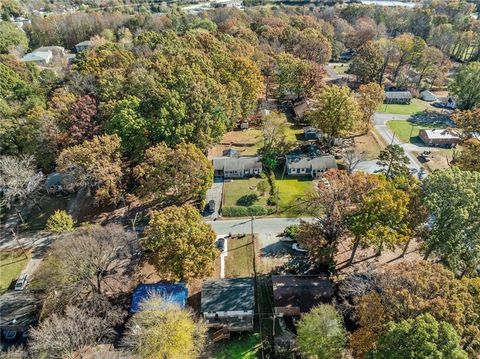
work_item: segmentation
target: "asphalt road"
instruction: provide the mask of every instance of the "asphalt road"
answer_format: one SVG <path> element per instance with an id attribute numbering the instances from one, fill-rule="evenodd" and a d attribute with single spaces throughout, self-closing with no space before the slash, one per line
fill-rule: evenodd
<path id="1" fill-rule="evenodd" d="M 292 224 L 300 224 L 300 218 L 261 218 L 259 219 L 254 219 L 253 228 L 253 232 L 258 234 L 277 233 L 283 232 L 286 227 Z M 207 221 L 218 235 L 237 234 L 244 234 L 251 233 L 251 220 L 246 218 L 242 219 L 223 220 L 211 221 Z"/>

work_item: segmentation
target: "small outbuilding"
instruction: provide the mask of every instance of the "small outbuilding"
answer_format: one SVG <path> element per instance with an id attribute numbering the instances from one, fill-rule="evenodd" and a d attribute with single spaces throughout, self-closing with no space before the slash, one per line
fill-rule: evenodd
<path id="1" fill-rule="evenodd" d="M 420 92 L 421 99 L 427 102 L 435 102 L 439 101 L 438 97 L 434 94 L 431 92 L 427 90 Z"/>
<path id="2" fill-rule="evenodd" d="M 307 312 L 313 307 L 322 303 L 329 303 L 334 295 L 333 288 L 331 280 L 323 276 L 313 275 L 272 275 L 274 310 L 275 316 L 299 316 Z"/>
<path id="3" fill-rule="evenodd" d="M 224 328 L 230 331 L 249 331 L 253 330 L 253 322 L 255 305 L 254 288 L 254 279 L 250 277 L 248 278 L 226 278 L 208 281 L 204 282 L 202 289 L 201 300 L 201 313 L 206 322 L 207 326 L 213 328 Z"/>
<path id="4" fill-rule="evenodd" d="M 307 140 L 317 140 L 319 137 L 319 131 L 315 128 L 310 126 L 308 127 L 303 128 L 304 135 L 304 139 Z"/>
<path id="5" fill-rule="evenodd" d="M 86 40 L 87 41 L 83 41 L 75 45 L 75 49 L 77 53 L 79 53 L 86 50 L 92 46 L 92 41 Z"/>
<path id="6" fill-rule="evenodd" d="M 295 121 L 300 122 L 305 116 L 306 111 L 307 111 L 309 106 L 309 102 L 307 100 L 303 99 L 295 102 L 293 106 L 294 116 Z"/>
<path id="7" fill-rule="evenodd" d="M 389 104 L 410 104 L 412 99 L 412 94 L 408 91 L 388 91 L 386 92 L 385 93 L 385 98 L 384 103 Z"/>
<path id="8" fill-rule="evenodd" d="M 419 132 L 419 136 L 426 145 L 433 146 L 438 146 L 455 147 L 461 140 L 459 133 L 451 129 L 421 129 Z"/>
<path id="9" fill-rule="evenodd" d="M 141 310 L 142 303 L 152 295 L 160 295 L 164 300 L 176 305 L 181 308 L 185 308 L 188 295 L 188 290 L 185 283 L 168 283 L 158 282 L 160 283 L 146 284 L 139 284 L 133 293 L 130 311 L 131 313 L 135 313 Z"/>

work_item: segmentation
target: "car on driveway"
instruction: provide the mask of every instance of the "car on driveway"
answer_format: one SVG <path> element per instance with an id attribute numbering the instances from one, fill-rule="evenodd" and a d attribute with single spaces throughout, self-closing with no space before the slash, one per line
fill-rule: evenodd
<path id="1" fill-rule="evenodd" d="M 24 274 L 21 274 L 15 285 L 14 290 L 19 291 L 24 290 L 26 286 L 28 278 L 28 276 L 26 273 L 22 273 Z"/>
<path id="2" fill-rule="evenodd" d="M 222 238 L 217 239 L 216 243 L 216 247 L 221 251 L 223 252 L 225 248 L 225 238 L 221 237 Z"/>
<path id="3" fill-rule="evenodd" d="M 208 209 L 209 213 L 214 213 L 215 211 L 215 202 L 214 200 L 210 200 L 208 203 Z"/>

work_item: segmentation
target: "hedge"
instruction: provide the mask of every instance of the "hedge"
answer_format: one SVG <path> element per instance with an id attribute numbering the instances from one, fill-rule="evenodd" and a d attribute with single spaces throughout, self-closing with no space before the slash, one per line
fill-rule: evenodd
<path id="1" fill-rule="evenodd" d="M 275 209 L 259 206 L 242 207 L 240 206 L 230 206 L 226 207 L 223 207 L 222 212 L 223 217 L 237 217 L 258 216 L 262 216 L 269 215 L 275 213 Z"/>

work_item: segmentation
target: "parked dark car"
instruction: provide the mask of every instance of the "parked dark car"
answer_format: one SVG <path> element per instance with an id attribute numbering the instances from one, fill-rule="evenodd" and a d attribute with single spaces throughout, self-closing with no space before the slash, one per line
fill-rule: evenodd
<path id="1" fill-rule="evenodd" d="M 225 248 L 225 238 L 223 237 L 219 238 L 218 238 L 216 242 L 216 246 L 219 250 L 223 252 Z"/>
<path id="2" fill-rule="evenodd" d="M 212 213 L 215 211 L 215 202 L 214 200 L 210 200 L 208 203 L 208 210 L 211 214 Z"/>

